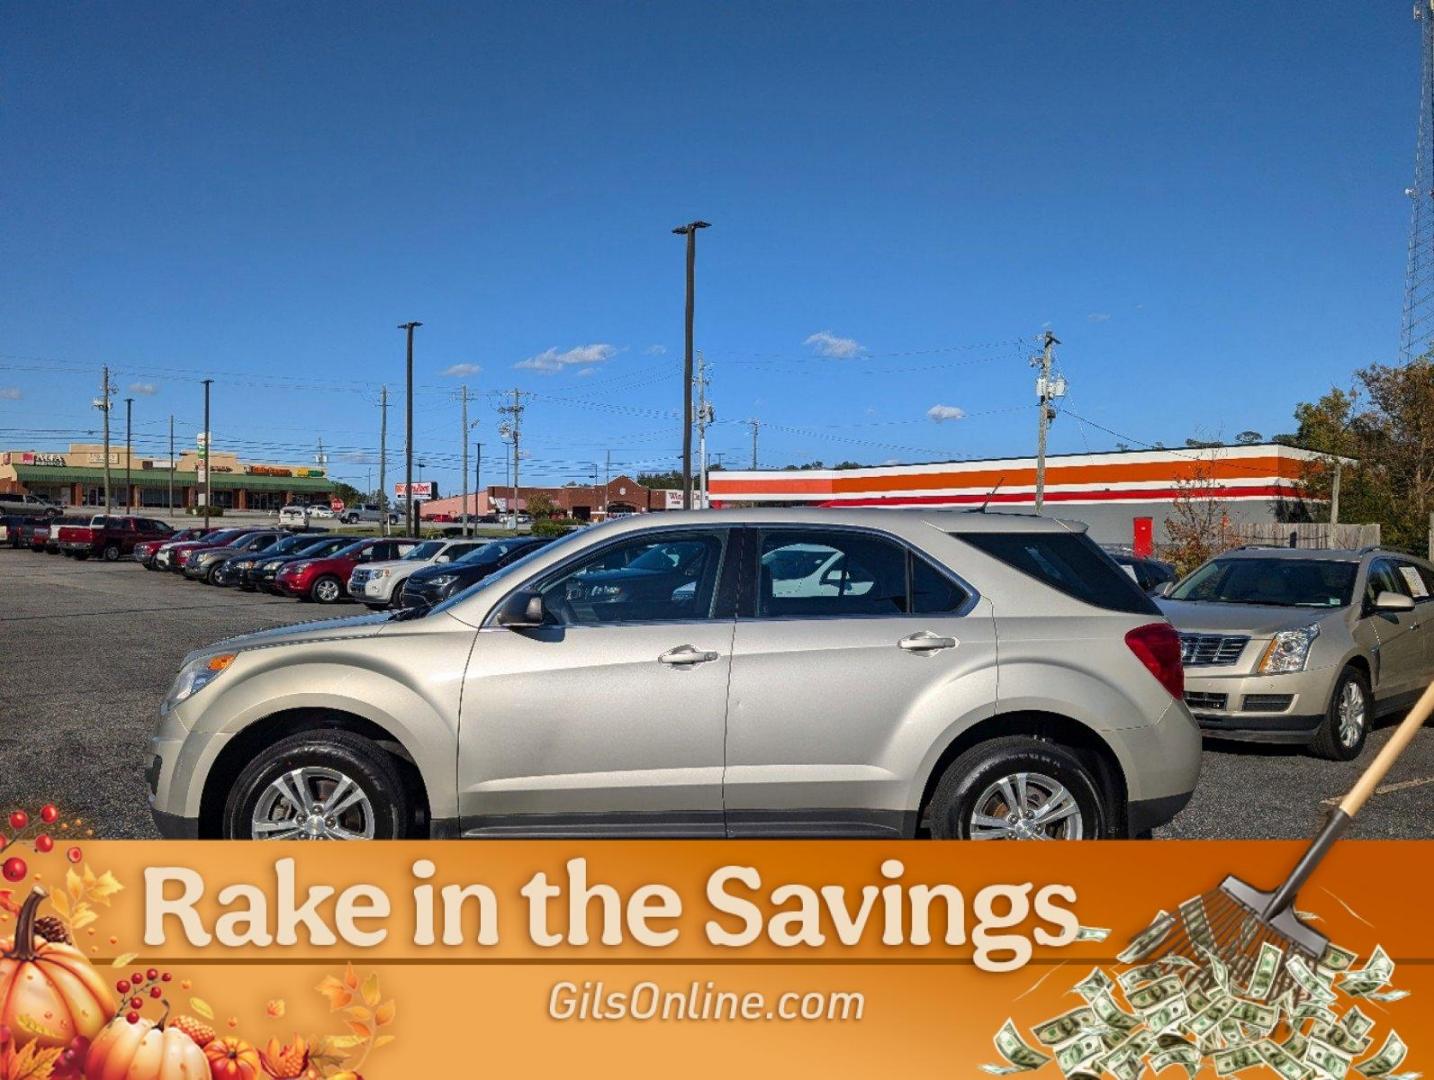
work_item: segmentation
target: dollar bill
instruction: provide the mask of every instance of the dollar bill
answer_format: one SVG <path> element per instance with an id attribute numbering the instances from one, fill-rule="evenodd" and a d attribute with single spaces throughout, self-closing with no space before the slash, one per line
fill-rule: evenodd
<path id="1" fill-rule="evenodd" d="M 1261 1040 L 1256 1047 L 1264 1061 L 1285 1080 L 1302 1080 L 1310 1074 L 1311 1069 L 1282 1047 L 1268 1040 Z"/>
<path id="2" fill-rule="evenodd" d="M 1117 980 L 1123 991 L 1129 993 L 1131 989 L 1141 984 L 1153 982 L 1163 977 L 1168 973 L 1166 966 L 1159 962 L 1153 962 L 1134 967 L 1118 975 Z"/>
<path id="3" fill-rule="evenodd" d="M 1141 1021 L 1127 1013 L 1118 1006 L 1108 992 L 1097 995 L 1090 1000 L 1090 1006 L 1101 1023 L 1117 1031 L 1128 1032 L 1140 1025 Z"/>
<path id="4" fill-rule="evenodd" d="M 1374 1027 L 1375 1021 L 1362 1012 L 1358 1005 L 1353 1005 L 1344 1015 L 1340 1021 L 1340 1026 L 1355 1036 L 1364 1036 Z"/>
<path id="5" fill-rule="evenodd" d="M 1352 951 L 1344 949 L 1330 942 L 1324 950 L 1318 961 L 1318 966 L 1334 972 L 1348 970 L 1358 955 Z"/>
<path id="6" fill-rule="evenodd" d="M 1337 1017 L 1333 1010 L 1326 1006 L 1317 1002 L 1307 1001 L 1297 1006 L 1294 1013 L 1292 1022 L 1298 1026 L 1312 1020 L 1316 1022 L 1332 1024 L 1337 1023 Z"/>
<path id="7" fill-rule="evenodd" d="M 1228 1048 L 1214 1053 L 1213 1060 L 1216 1072 L 1219 1076 L 1227 1076 L 1264 1063 L 1258 1049 L 1251 1044 Z"/>
<path id="8" fill-rule="evenodd" d="M 1099 1036 L 1095 1034 L 1086 1034 L 1080 1036 L 1057 1052 L 1057 1063 L 1062 1072 L 1068 1076 L 1078 1071 L 1085 1065 L 1107 1050 Z"/>
<path id="9" fill-rule="evenodd" d="M 1376 946 L 1369 959 L 1362 968 L 1341 973 L 1338 980 L 1339 988 L 1351 996 L 1366 996 L 1380 989 L 1389 983 L 1396 966 L 1381 946 Z"/>
<path id="10" fill-rule="evenodd" d="M 1356 1066 L 1357 1071 L 1368 1077 L 1384 1076 L 1399 1066 L 1407 1055 L 1407 1047 L 1397 1033 L 1391 1030 L 1381 1048 L 1375 1056 Z"/>
<path id="11" fill-rule="evenodd" d="M 1093 1028 L 1096 1024 L 1096 1015 L 1089 1006 L 1082 1006 L 1035 1026 L 1032 1031 L 1037 1041 L 1047 1046 L 1058 1046 Z"/>
<path id="12" fill-rule="evenodd" d="M 1308 1044 L 1308 1036 L 1298 1031 L 1294 1031 L 1280 1044 L 1289 1054 L 1297 1058 L 1303 1058 Z"/>
<path id="13" fill-rule="evenodd" d="M 1082 926 L 1078 927 L 1075 941 L 1090 941 L 1101 942 L 1106 940 L 1112 931 L 1108 928 Z"/>
<path id="14" fill-rule="evenodd" d="M 1164 1032 L 1170 1030 L 1180 1023 L 1190 1018 L 1190 1010 L 1182 994 L 1162 1005 L 1147 1016 L 1145 1021 L 1149 1030 L 1157 1032 Z"/>
<path id="15" fill-rule="evenodd" d="M 1210 977 L 1220 990 L 1228 993 L 1230 989 L 1230 981 L 1228 969 L 1214 950 L 1200 949 L 1206 960 L 1206 967 Z"/>
<path id="16" fill-rule="evenodd" d="M 1199 985 L 1187 985 L 1186 992 L 1187 1001 L 1191 1009 L 1192 1014 L 1203 1011 L 1211 1003 L 1212 999 Z"/>
<path id="17" fill-rule="evenodd" d="M 1247 989 L 1246 996 L 1258 1001 L 1263 1001 L 1267 999 L 1280 970 L 1284 955 L 1283 949 L 1269 942 L 1262 942 Z"/>
<path id="18" fill-rule="evenodd" d="M 1121 963 L 1130 964 L 1142 959 L 1151 954 L 1169 935 L 1176 923 L 1175 917 L 1161 909 L 1150 924 L 1133 938 L 1127 947 L 1119 953 L 1117 958 Z"/>
<path id="19" fill-rule="evenodd" d="M 1343 1080 L 1349 1069 L 1352 1056 L 1315 1037 L 1310 1037 L 1303 1059 L 1324 1075 L 1332 1077 L 1336 1080 Z"/>
<path id="20" fill-rule="evenodd" d="M 1235 1005 L 1235 1000 L 1228 998 L 1222 998 L 1192 1016 L 1187 1026 L 1188 1030 L 1199 1038 L 1216 1029 L 1220 1022 L 1226 1018 Z"/>
<path id="21" fill-rule="evenodd" d="M 1227 1019 L 1250 1025 L 1264 1033 L 1271 1032 L 1278 1022 L 1278 1010 L 1272 1006 L 1253 1001 L 1237 999 Z"/>
<path id="22" fill-rule="evenodd" d="M 1126 996 L 1130 1005 L 1142 1014 L 1146 1014 L 1173 998 L 1183 994 L 1183 984 L 1177 976 L 1169 975 L 1128 992 Z"/>
<path id="23" fill-rule="evenodd" d="M 1303 992 L 1313 1001 L 1323 1006 L 1336 1001 L 1336 995 L 1309 967 L 1303 958 L 1297 955 L 1290 957 L 1286 964 L 1286 971 Z"/>
<path id="24" fill-rule="evenodd" d="M 1342 1024 L 1332 1024 L 1318 1021 L 1311 1029 L 1310 1036 L 1352 1057 L 1366 1050 L 1372 1040 L 1367 1036 L 1354 1034 Z"/>
<path id="25" fill-rule="evenodd" d="M 1202 1060 L 1201 1054 L 1196 1047 L 1188 1044 L 1181 1046 L 1173 1046 L 1154 1055 L 1150 1061 L 1151 1068 L 1158 1074 L 1176 1063 L 1186 1069 L 1188 1077 L 1193 1078 L 1198 1070 Z"/>
<path id="26" fill-rule="evenodd" d="M 1111 978 L 1100 967 L 1092 969 L 1091 973 L 1072 987 L 1076 993 L 1090 1002 L 1096 997 L 1107 994 L 1115 984 Z"/>
<path id="27" fill-rule="evenodd" d="M 1410 995 L 1408 990 L 1392 989 L 1391 990 L 1379 992 L 1372 992 L 1362 995 L 1368 1000 L 1376 1002 L 1387 1003 L 1400 1000 Z"/>
<path id="28" fill-rule="evenodd" d="M 994 1075 L 1006 1075 L 1016 1071 L 1028 1071 L 1038 1068 L 1052 1059 L 1048 1056 L 1041 1053 L 1023 1041 L 1018 1032 L 1013 1021 L 1009 1017 L 992 1039 L 997 1050 L 1009 1064 L 1008 1066 L 992 1065 L 982 1065 L 985 1071 Z"/>

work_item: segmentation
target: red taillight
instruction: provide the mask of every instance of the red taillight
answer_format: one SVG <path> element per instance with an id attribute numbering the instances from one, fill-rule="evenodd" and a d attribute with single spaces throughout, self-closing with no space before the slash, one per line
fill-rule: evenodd
<path id="1" fill-rule="evenodd" d="M 1134 654 L 1169 693 L 1177 700 L 1183 699 L 1184 677 L 1179 636 L 1170 624 L 1162 622 L 1148 624 L 1129 631 L 1125 636 L 1125 642 Z"/>

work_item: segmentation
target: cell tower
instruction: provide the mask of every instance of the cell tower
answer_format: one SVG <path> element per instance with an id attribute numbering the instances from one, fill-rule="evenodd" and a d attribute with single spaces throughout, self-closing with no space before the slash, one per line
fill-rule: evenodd
<path id="1" fill-rule="evenodd" d="M 1400 347 L 1401 361 L 1407 362 L 1434 349 L 1434 0 L 1415 0 L 1413 15 L 1420 28 L 1420 100 L 1413 184 L 1405 191 L 1412 202 Z"/>

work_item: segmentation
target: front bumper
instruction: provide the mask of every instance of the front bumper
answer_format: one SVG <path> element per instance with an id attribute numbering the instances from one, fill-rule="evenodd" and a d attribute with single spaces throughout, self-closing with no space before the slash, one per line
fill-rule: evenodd
<path id="1" fill-rule="evenodd" d="M 1185 701 L 1205 734 L 1212 737 L 1296 745 L 1307 744 L 1323 721 L 1338 672 L 1333 667 L 1278 675 L 1220 674 L 1213 668 L 1186 668 Z"/>
<path id="2" fill-rule="evenodd" d="M 68 541 L 59 545 L 61 551 L 67 554 L 78 554 L 83 553 L 88 555 L 93 553 L 93 548 L 91 544 L 87 542 Z"/>
<path id="3" fill-rule="evenodd" d="M 351 577 L 345 588 L 351 597 L 371 606 L 386 606 L 392 598 L 394 588 L 401 588 L 402 582 L 395 583 L 392 578 L 372 578 L 357 582 Z"/>

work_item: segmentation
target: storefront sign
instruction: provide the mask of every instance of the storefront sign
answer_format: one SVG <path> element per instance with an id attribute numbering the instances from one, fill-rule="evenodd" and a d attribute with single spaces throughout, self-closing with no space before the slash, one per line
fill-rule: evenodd
<path id="1" fill-rule="evenodd" d="M 433 482 L 423 481 L 413 483 L 413 498 L 421 500 L 433 499 Z M 407 485 L 401 482 L 395 484 L 395 497 L 404 498 L 407 493 Z"/>

